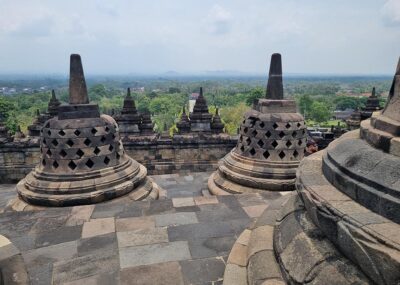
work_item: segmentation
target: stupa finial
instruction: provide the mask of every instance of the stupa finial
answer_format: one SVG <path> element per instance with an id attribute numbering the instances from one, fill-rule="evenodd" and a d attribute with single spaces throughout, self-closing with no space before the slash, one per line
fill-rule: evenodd
<path id="1" fill-rule="evenodd" d="M 267 99 L 278 100 L 282 100 L 283 98 L 283 92 L 282 71 L 282 64 L 281 55 L 278 53 L 274 53 L 271 57 L 270 67 L 269 72 L 269 76 L 267 85 L 266 96 Z"/>
<path id="2" fill-rule="evenodd" d="M 69 93 L 69 104 L 88 104 L 89 101 L 86 84 L 83 70 L 81 58 L 79 54 L 72 54 L 70 57 L 70 70 Z"/>

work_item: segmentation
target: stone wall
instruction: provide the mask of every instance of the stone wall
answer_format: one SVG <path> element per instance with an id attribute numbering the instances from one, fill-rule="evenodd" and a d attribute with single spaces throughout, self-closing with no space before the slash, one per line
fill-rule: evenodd
<path id="1" fill-rule="evenodd" d="M 211 171 L 216 169 L 219 159 L 225 156 L 230 150 L 236 146 L 237 138 L 225 135 L 212 138 L 203 138 L 198 136 L 194 136 L 164 139 L 157 138 L 152 140 L 140 140 L 140 138 L 133 140 L 123 140 L 124 148 L 128 155 L 142 164 L 147 168 L 150 175 L 192 172 L 199 171 Z M 0 144 L 0 183 L 14 183 L 20 180 L 36 166 L 40 159 L 39 143 L 37 139 L 27 139 L 20 142 L 13 142 Z"/>

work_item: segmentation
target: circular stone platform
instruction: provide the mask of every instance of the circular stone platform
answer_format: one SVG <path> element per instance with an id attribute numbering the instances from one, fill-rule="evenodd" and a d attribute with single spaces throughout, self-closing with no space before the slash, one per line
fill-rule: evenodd
<path id="1" fill-rule="evenodd" d="M 264 191 L 290 191 L 295 189 L 296 170 L 300 161 L 304 156 L 307 139 L 306 126 L 303 117 L 296 112 L 296 104 L 294 100 L 283 100 L 282 70 L 280 54 L 273 54 L 271 60 L 270 70 L 266 94 L 267 99 L 258 99 L 251 110 L 246 113 L 239 130 L 239 139 L 236 147 L 219 162 L 218 170 L 212 174 L 208 182 L 209 191 L 215 195 L 222 195 Z"/>
<path id="2" fill-rule="evenodd" d="M 80 55 L 71 55 L 69 97 L 69 104 L 63 104 L 58 107 L 58 116 L 46 121 L 41 131 L 41 138 L 40 145 L 41 159 L 38 166 L 17 184 L 18 198 L 9 207 L 14 210 L 29 208 L 26 203 L 37 206 L 54 207 L 60 207 L 98 203 L 116 198 L 131 192 L 130 197 L 134 200 L 140 200 L 147 197 L 158 198 L 158 188 L 147 176 L 146 168 L 131 158 L 125 153 L 119 132 L 119 127 L 113 118 L 107 115 L 100 115 L 98 104 L 90 104 L 89 100 Z"/>

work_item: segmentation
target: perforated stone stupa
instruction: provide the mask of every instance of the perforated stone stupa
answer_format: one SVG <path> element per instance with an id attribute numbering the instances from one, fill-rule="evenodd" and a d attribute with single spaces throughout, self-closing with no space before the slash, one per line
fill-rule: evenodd
<path id="1" fill-rule="evenodd" d="M 80 55 L 71 55 L 69 93 L 69 104 L 59 105 L 58 116 L 47 121 L 42 129 L 40 146 L 41 152 L 41 160 L 38 166 L 16 185 L 19 199 L 14 202 L 13 209 L 19 209 L 24 208 L 24 202 L 35 205 L 46 206 L 66 206 L 97 203 L 115 198 L 130 193 L 129 197 L 134 200 L 139 200 L 147 197 L 155 199 L 158 195 L 158 188 L 147 176 L 147 169 L 126 155 L 120 138 L 118 126 L 112 117 L 100 114 L 98 105 L 90 103 L 88 95 Z"/>
<path id="2" fill-rule="evenodd" d="M 261 190 L 281 191 L 294 190 L 296 170 L 300 161 L 304 156 L 304 151 L 306 144 L 306 128 L 303 117 L 296 112 L 296 105 L 294 100 L 283 100 L 282 66 L 280 54 L 272 54 L 266 94 L 266 99 L 260 99 L 254 104 L 253 108 L 244 115 L 244 119 L 240 127 L 238 145 L 220 161 L 218 170 L 212 174 L 208 182 L 210 192 L 217 195 L 231 193 L 251 192 Z"/>

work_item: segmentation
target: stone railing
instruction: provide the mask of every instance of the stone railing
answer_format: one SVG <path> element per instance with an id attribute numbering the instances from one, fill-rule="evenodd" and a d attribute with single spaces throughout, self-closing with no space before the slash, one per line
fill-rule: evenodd
<path id="1" fill-rule="evenodd" d="M 201 171 L 211 171 L 216 169 L 219 159 L 225 156 L 230 150 L 236 146 L 237 141 L 237 137 L 231 136 L 225 134 L 213 135 L 195 135 L 189 134 L 170 138 L 163 138 L 158 136 L 148 137 L 127 137 L 123 138 L 123 142 L 124 148 L 128 155 L 146 167 L 150 175 Z M 13 183 L 18 181 L 31 171 L 38 163 L 40 159 L 39 139 L 35 138 L 28 138 L 17 142 L 11 142 L 0 144 L 0 183 Z"/>

